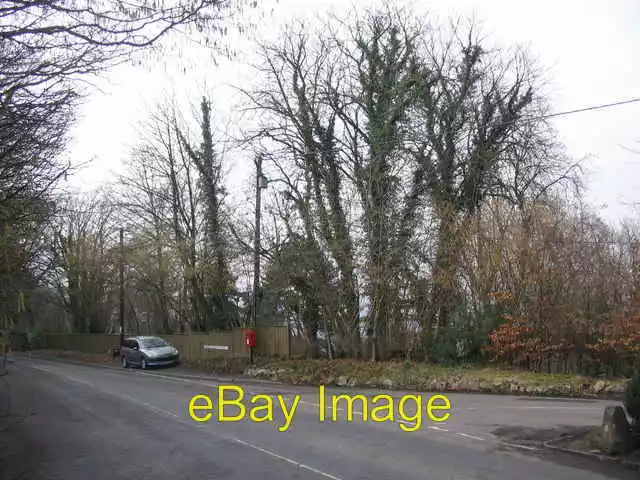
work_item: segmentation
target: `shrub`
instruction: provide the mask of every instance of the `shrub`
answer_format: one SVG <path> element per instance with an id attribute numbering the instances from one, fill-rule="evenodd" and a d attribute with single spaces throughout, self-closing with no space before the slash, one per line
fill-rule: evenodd
<path id="1" fill-rule="evenodd" d="M 453 366 L 482 363 L 488 359 L 485 350 L 489 340 L 489 333 L 495 329 L 503 321 L 497 311 L 489 306 L 481 311 L 471 312 L 462 305 L 458 310 L 454 311 L 448 320 L 448 326 L 442 333 L 431 347 L 431 360 L 444 365 Z"/>
<path id="2" fill-rule="evenodd" d="M 624 401 L 624 405 L 628 413 L 631 417 L 633 419 L 635 428 L 640 427 L 640 373 L 636 373 L 628 384 L 626 389 Z"/>

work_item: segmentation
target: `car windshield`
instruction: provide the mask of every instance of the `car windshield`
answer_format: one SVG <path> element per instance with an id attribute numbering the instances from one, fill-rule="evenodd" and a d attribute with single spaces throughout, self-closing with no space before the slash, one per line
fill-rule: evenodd
<path id="1" fill-rule="evenodd" d="M 158 338 L 150 338 L 142 340 L 143 347 L 148 348 L 156 348 L 161 347 L 168 346 L 168 343 L 162 339 Z"/>

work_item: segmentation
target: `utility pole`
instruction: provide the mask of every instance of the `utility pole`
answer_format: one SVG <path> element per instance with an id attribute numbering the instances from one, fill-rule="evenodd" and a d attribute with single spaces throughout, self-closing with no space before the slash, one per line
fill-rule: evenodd
<path id="1" fill-rule="evenodd" d="M 119 275 L 120 293 L 119 304 L 120 312 L 119 310 L 120 328 L 120 346 L 122 346 L 124 339 L 124 326 L 125 304 L 124 276 L 124 231 L 123 227 L 120 227 L 120 256 Z"/>
<path id="2" fill-rule="evenodd" d="M 252 314 L 251 325 L 254 329 L 257 324 L 258 305 L 260 276 L 261 224 L 261 190 L 267 187 L 267 180 L 262 173 L 262 156 L 258 155 L 255 160 L 256 168 L 256 193 L 255 216 L 254 260 L 254 268 Z M 250 350 L 251 362 L 253 365 L 253 346 Z"/>

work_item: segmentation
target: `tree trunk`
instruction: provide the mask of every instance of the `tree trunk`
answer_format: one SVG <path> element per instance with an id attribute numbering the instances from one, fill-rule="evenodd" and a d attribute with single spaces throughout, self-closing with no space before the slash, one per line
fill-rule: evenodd
<path id="1" fill-rule="evenodd" d="M 433 275 L 433 287 L 431 299 L 431 323 L 427 328 L 433 328 L 433 334 L 432 341 L 436 341 L 442 330 L 447 327 L 459 299 L 459 293 L 456 283 L 459 256 L 463 243 L 463 228 L 458 228 L 457 215 L 448 212 L 441 215 L 438 236 L 438 243 Z M 431 331 L 426 334 L 431 337 Z"/>

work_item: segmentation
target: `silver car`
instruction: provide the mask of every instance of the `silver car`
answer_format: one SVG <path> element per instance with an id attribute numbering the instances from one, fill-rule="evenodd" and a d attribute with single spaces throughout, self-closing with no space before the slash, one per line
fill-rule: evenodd
<path id="1" fill-rule="evenodd" d="M 135 366 L 144 369 L 156 366 L 178 365 L 179 361 L 179 351 L 171 345 L 165 340 L 159 337 L 151 336 L 137 336 L 125 338 L 121 350 L 121 360 L 123 368 L 127 368 Z"/>

